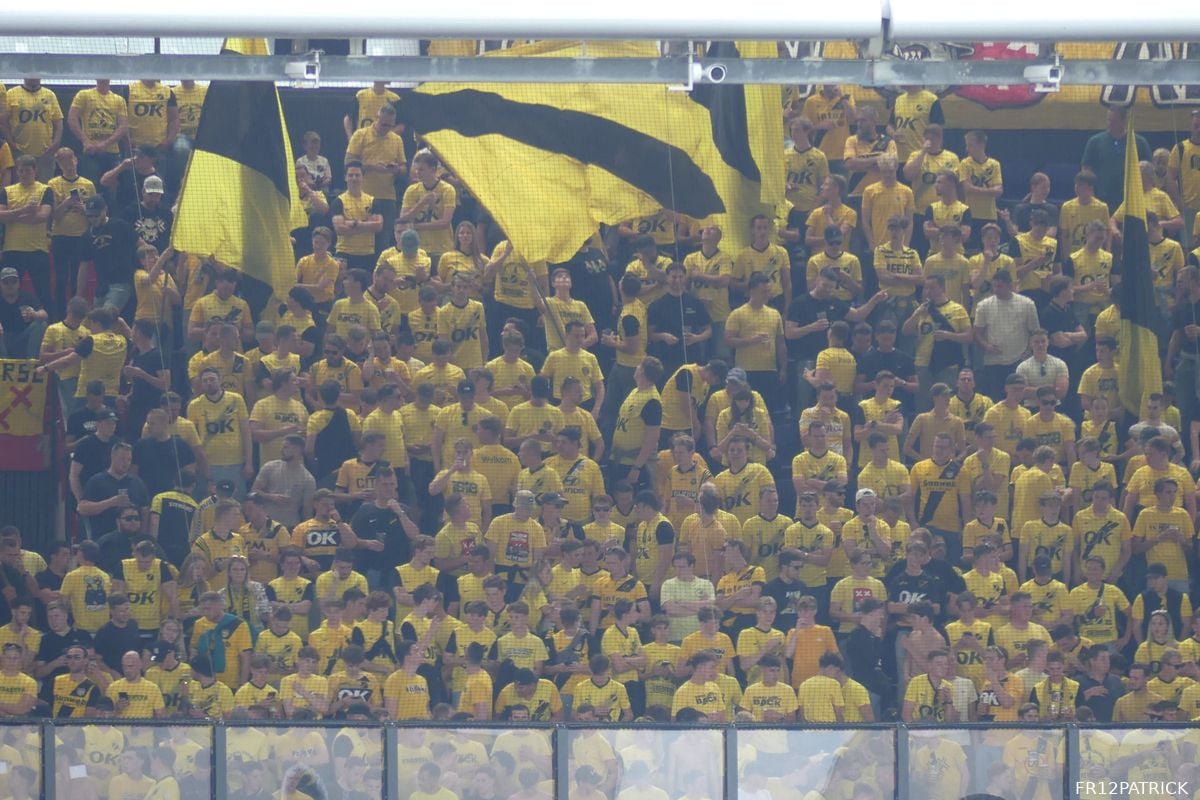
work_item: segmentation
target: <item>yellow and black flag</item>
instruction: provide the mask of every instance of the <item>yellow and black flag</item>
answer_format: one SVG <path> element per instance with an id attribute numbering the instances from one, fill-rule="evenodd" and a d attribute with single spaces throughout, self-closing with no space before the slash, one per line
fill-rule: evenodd
<path id="1" fill-rule="evenodd" d="M 736 253 L 749 239 L 749 220 L 758 213 L 773 218 L 784 191 L 783 160 L 777 155 L 783 136 L 778 86 L 701 85 L 689 94 L 658 85 L 562 84 L 462 84 L 426 83 L 402 102 L 405 120 L 492 214 L 520 254 L 529 261 L 563 262 L 571 258 L 602 223 L 611 225 L 668 209 L 690 221 L 718 223 L 724 232 L 723 249 Z M 503 51 L 492 56 L 614 57 L 645 58 L 659 55 L 652 43 L 587 42 L 586 52 L 581 43 L 543 42 Z M 723 43 L 710 57 L 776 57 L 774 43 Z"/>
<path id="2" fill-rule="evenodd" d="M 1160 314 L 1156 306 L 1151 273 L 1149 246 L 1146 227 L 1146 207 L 1132 120 L 1130 116 L 1126 145 L 1124 184 L 1124 199 L 1125 215 L 1123 232 L 1122 279 L 1118 294 L 1118 303 L 1121 315 L 1118 374 L 1120 399 L 1129 413 L 1140 414 L 1145 399 L 1149 394 L 1162 391 L 1162 368 L 1156 332 L 1160 327 Z"/>
<path id="3" fill-rule="evenodd" d="M 277 90 L 271 81 L 214 81 L 208 89 L 194 147 L 185 175 L 172 234 L 172 245 L 179 251 L 212 258 L 272 287 L 278 297 L 284 297 L 294 282 L 294 259 L 289 232 L 308 223 L 295 181 L 292 152 Z M 265 40 L 227 38 L 221 52 L 255 56 L 267 53 Z"/>

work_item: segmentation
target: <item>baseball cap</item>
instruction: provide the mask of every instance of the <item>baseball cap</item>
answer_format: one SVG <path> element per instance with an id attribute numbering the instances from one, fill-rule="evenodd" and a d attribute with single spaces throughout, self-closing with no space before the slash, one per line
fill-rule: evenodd
<path id="1" fill-rule="evenodd" d="M 1148 565 L 1146 572 L 1147 576 L 1167 577 L 1167 568 L 1161 563 L 1155 563 Z"/>
<path id="2" fill-rule="evenodd" d="M 90 214 L 99 213 L 105 210 L 107 206 L 105 200 L 101 197 L 97 195 L 93 195 L 85 200 L 84 205 L 84 209 L 85 213 Z"/>
<path id="3" fill-rule="evenodd" d="M 174 647 L 168 642 L 164 640 L 158 640 L 152 646 L 149 651 L 151 661 L 157 663 L 161 663 L 168 652 L 174 652 Z"/>
<path id="4" fill-rule="evenodd" d="M 562 507 L 566 505 L 568 501 L 561 493 L 554 491 L 543 493 L 540 497 L 540 503 L 543 505 L 548 505 L 553 504 Z"/>
<path id="5" fill-rule="evenodd" d="M 20 278 L 19 272 L 14 268 L 10 267 L 6 267 L 0 270 L 0 280 L 6 280 L 10 279 L 19 280 Z"/>
<path id="6" fill-rule="evenodd" d="M 143 186 L 143 192 L 147 194 L 164 194 L 164 184 L 160 176 L 152 175 L 145 179 Z"/>
<path id="7" fill-rule="evenodd" d="M 228 479 L 217 480 L 215 485 L 217 493 L 232 496 L 235 491 L 235 485 L 233 481 Z"/>
<path id="8" fill-rule="evenodd" d="M 95 421 L 114 421 L 118 419 L 116 412 L 108 408 L 104 408 L 97 412 L 95 417 Z"/>
<path id="9" fill-rule="evenodd" d="M 401 249 L 406 252 L 415 252 L 418 248 L 420 244 L 420 237 L 418 232 L 414 230 L 406 230 L 401 234 L 400 241 Z"/>
<path id="10" fill-rule="evenodd" d="M 520 506 L 525 507 L 532 507 L 535 503 L 535 496 L 533 492 L 526 490 L 520 490 L 515 494 L 513 503 L 514 507 Z"/>
<path id="11" fill-rule="evenodd" d="M 856 502 L 866 498 L 873 498 L 877 497 L 877 493 L 873 490 L 869 488 L 860 488 L 856 494 Z"/>
<path id="12" fill-rule="evenodd" d="M 1017 373 L 1011 373 L 1005 380 L 1005 386 L 1014 385 L 1025 385 L 1027 382 L 1024 376 Z"/>
<path id="13" fill-rule="evenodd" d="M 468 379 L 464 379 L 459 382 L 457 388 L 457 394 L 474 396 L 476 392 L 474 382 Z"/>
<path id="14" fill-rule="evenodd" d="M 734 381 L 745 384 L 748 384 L 748 376 L 746 370 L 740 367 L 734 367 L 727 372 L 726 381 Z"/>

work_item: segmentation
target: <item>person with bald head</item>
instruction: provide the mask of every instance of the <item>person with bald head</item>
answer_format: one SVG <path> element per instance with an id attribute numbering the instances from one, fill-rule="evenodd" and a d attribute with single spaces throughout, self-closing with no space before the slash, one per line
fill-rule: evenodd
<path id="1" fill-rule="evenodd" d="M 165 703 L 159 687 L 143 676 L 143 667 L 141 655 L 137 651 L 129 650 L 121 659 L 121 670 L 123 677 L 111 683 L 106 693 L 113 703 L 117 717 L 128 719 L 145 719 L 165 716 Z"/>

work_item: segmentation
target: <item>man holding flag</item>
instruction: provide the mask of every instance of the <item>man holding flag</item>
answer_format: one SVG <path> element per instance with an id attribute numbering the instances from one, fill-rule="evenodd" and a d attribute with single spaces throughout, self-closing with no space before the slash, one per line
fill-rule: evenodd
<path id="1" fill-rule="evenodd" d="M 1117 296 L 1121 316 L 1118 377 L 1120 398 L 1127 411 L 1139 417 L 1144 400 L 1149 394 L 1162 391 L 1162 363 L 1156 334 L 1161 328 L 1161 316 L 1156 306 L 1150 266 L 1150 255 L 1146 224 L 1146 206 L 1136 148 L 1126 148 L 1124 181 L 1125 193 L 1125 222 L 1122 253 L 1123 277 Z M 1130 118 L 1128 136 L 1134 138 L 1133 124 Z"/>

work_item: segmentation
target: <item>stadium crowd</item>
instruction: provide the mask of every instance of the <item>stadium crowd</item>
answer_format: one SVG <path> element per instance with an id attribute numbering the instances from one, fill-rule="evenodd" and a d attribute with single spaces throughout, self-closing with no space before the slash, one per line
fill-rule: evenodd
<path id="1" fill-rule="evenodd" d="M 946 121 L 934 94 L 913 86 L 886 111 L 859 107 L 836 85 L 786 106 L 787 207 L 749 221 L 750 246 L 727 253 L 720 228 L 665 211 L 601 231 L 567 264 L 526 263 L 473 194 L 426 148 L 409 155 L 396 114 L 404 102 L 381 84 L 360 91 L 346 124 L 345 172 L 335 176 L 316 133 L 305 133 L 295 171 L 311 225 L 295 234 L 295 287 L 270 297 L 237 269 L 170 248 L 171 211 L 203 103 L 204 86 L 132 83 L 127 101 L 104 80 L 76 94 L 64 119 L 81 146 L 62 147 L 64 116 L 54 93 L 31 79 L 0 93 L 0 224 L 4 228 L 0 321 L 7 356 L 35 358 L 54 379 L 70 456 L 68 517 L 79 535 L 37 554 L 14 527 L 0 529 L 0 716 L 135 718 L 852 722 L 1152 721 L 1200 717 L 1200 610 L 1194 610 L 1200 272 L 1188 225 L 1200 207 L 1200 113 L 1176 148 L 1155 152 L 1139 137 L 1165 385 L 1131 414 L 1119 399 L 1119 294 L 1125 115 L 1116 108 L 1082 154 L 1071 200 L 1055 205 L 1047 175 L 1036 173 L 1022 202 L 1011 204 L 984 131 L 968 131 L 961 156 L 944 147 Z M 247 798 L 267 753 L 329 769 L 328 782 L 371 793 L 352 772 L 378 756 L 379 741 L 345 736 L 332 748 L 261 734 L 245 746 Z M 550 774 L 550 752 L 509 742 L 515 769 L 480 766 L 463 797 L 535 797 Z M 435 735 L 404 728 L 422 765 L 414 798 L 436 798 L 462 757 Z M 108 769 L 140 786 L 173 771 L 168 742 Z M 617 787 L 614 752 L 594 744 L 578 797 L 610 797 Z"/>

